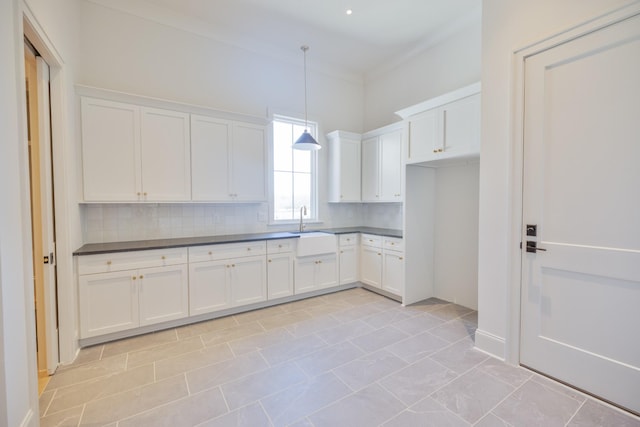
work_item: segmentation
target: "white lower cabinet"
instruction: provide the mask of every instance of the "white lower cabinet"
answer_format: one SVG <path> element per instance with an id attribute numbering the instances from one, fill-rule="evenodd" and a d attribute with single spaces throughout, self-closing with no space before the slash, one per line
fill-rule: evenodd
<path id="1" fill-rule="evenodd" d="M 126 253 L 121 253 L 81 257 L 78 263 L 79 281 L 80 338 L 88 338 L 181 318 L 189 316 L 187 254 L 186 249 L 139 251 L 135 256 L 139 263 L 149 267 L 132 269 Z"/>
<path id="2" fill-rule="evenodd" d="M 383 276 L 381 282 L 383 291 L 384 290 L 399 296 L 403 296 L 404 272 L 404 253 L 402 252 L 384 250 L 382 257 L 382 272 Z"/>
<path id="3" fill-rule="evenodd" d="M 382 276 L 382 250 L 381 246 L 382 244 L 380 236 L 361 234 L 360 256 L 361 255 L 360 281 L 366 284 L 377 288 L 381 288 Z"/>
<path id="4" fill-rule="evenodd" d="M 341 285 L 353 283 L 359 281 L 359 260 L 358 233 L 339 235 L 339 284 Z"/>
<path id="5" fill-rule="evenodd" d="M 144 326 L 181 318 L 188 316 L 189 301 L 188 290 L 188 273 L 187 264 L 168 267 L 157 267 L 138 270 L 138 293 L 140 326 Z"/>
<path id="6" fill-rule="evenodd" d="M 193 316 L 249 304 L 266 300 L 267 292 L 266 246 L 265 241 L 235 244 L 222 244 L 189 248 L 190 273 L 189 278 L 189 313 Z"/>
<path id="7" fill-rule="evenodd" d="M 363 234 L 361 240 L 361 276 L 360 280 L 367 285 L 378 288 L 398 296 L 403 296 L 404 276 L 404 255 L 403 240 L 399 238 L 383 237 Z"/>
<path id="8" fill-rule="evenodd" d="M 294 256 L 292 251 L 294 246 L 293 238 L 284 240 L 273 240 L 267 242 L 267 297 L 269 300 L 293 295 L 294 291 Z"/>
<path id="9" fill-rule="evenodd" d="M 295 265 L 295 278 L 294 282 L 295 294 L 300 294 L 316 290 L 338 285 L 338 266 L 337 255 L 334 253 L 321 255 L 296 258 Z"/>

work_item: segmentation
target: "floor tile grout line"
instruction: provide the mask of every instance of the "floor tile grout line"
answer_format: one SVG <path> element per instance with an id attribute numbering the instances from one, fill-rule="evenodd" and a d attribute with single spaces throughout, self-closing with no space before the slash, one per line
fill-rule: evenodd
<path id="1" fill-rule="evenodd" d="M 561 383 L 536 372 L 530 371 L 532 373 L 531 380 L 538 384 L 547 390 L 559 395 L 567 397 L 579 403 L 583 403 L 589 397 L 579 390 L 568 386 Z M 567 391 L 571 391 L 572 393 L 583 397 L 582 401 L 575 398 L 567 393 L 564 393 L 551 387 L 550 387 L 541 381 L 536 381 L 536 379 L 540 379 L 552 382 L 556 386 L 560 387 L 562 389 L 567 389 Z"/>
<path id="2" fill-rule="evenodd" d="M 508 384 L 506 385 L 509 385 L 515 388 L 490 409 L 481 417 L 477 420 L 475 421 L 477 422 L 479 421 L 486 416 L 486 415 L 491 413 L 494 416 L 498 418 L 506 423 L 510 425 L 506 420 L 504 420 L 496 414 L 492 412 L 499 406 L 513 395 L 525 385 L 530 379 L 525 380 L 523 383 L 516 387 L 512 385 Z"/>
<path id="3" fill-rule="evenodd" d="M 56 389 L 53 389 L 53 394 L 48 404 L 43 413 L 43 417 L 48 415 L 48 412 L 55 398 L 58 391 L 57 387 Z"/>
<path id="4" fill-rule="evenodd" d="M 580 403 L 578 407 L 564 425 L 565 425 L 565 427 L 569 425 L 586 403 L 588 401 L 585 399 L 584 401 Z"/>
<path id="5" fill-rule="evenodd" d="M 81 426 L 83 418 L 84 418 L 85 413 L 87 404 L 85 403 L 82 408 L 82 410 L 79 417 L 77 427 Z"/>

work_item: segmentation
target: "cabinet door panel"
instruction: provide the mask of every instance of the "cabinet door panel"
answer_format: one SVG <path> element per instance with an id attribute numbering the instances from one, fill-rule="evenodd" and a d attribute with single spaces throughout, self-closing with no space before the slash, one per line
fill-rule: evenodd
<path id="1" fill-rule="evenodd" d="M 140 325 L 142 326 L 187 317 L 189 308 L 188 293 L 188 273 L 186 264 L 177 266 L 139 269 L 139 279 Z"/>
<path id="2" fill-rule="evenodd" d="M 83 189 L 85 201 L 135 201 L 139 199 L 137 193 L 141 190 L 140 163 L 140 132 L 139 107 L 127 104 L 82 97 L 81 108 L 82 122 Z"/>
<path id="3" fill-rule="evenodd" d="M 81 338 L 87 338 L 134 328 L 138 326 L 138 299 L 137 280 L 133 280 L 137 272 L 125 271 L 123 272 L 107 273 L 79 276 L 79 282 L 80 332 Z"/>
<path id="4" fill-rule="evenodd" d="M 401 155 L 402 149 L 402 135 L 401 131 L 397 131 L 386 134 L 380 136 L 380 150 L 381 154 L 380 163 L 380 201 L 401 201 L 401 173 L 402 159 Z"/>
<path id="5" fill-rule="evenodd" d="M 339 269 L 339 283 L 342 285 L 356 282 L 359 280 L 358 275 L 359 267 L 357 246 L 349 246 L 340 248 Z"/>
<path id="6" fill-rule="evenodd" d="M 231 171 L 232 192 L 235 200 L 250 201 L 262 201 L 266 200 L 266 148 L 265 129 L 261 126 L 239 123 L 235 123 L 233 129 L 233 143 L 232 148 Z"/>
<path id="7" fill-rule="evenodd" d="M 217 311 L 231 307 L 231 288 L 228 280 L 227 265 L 227 261 L 214 261 L 210 262 L 192 263 L 189 268 L 189 294 L 190 316 Z"/>
<path id="8" fill-rule="evenodd" d="M 480 135 L 480 95 L 478 94 L 452 103 L 445 106 L 442 109 L 444 152 L 452 155 L 461 154 L 472 151 L 478 151 Z"/>
<path id="9" fill-rule="evenodd" d="M 370 138 L 362 141 L 362 163 L 362 201 L 378 201 L 379 195 L 379 159 L 378 138 Z"/>
<path id="10" fill-rule="evenodd" d="M 384 252 L 383 257 L 383 264 L 382 269 L 383 273 L 382 284 L 382 289 L 402 297 L 402 292 L 404 280 L 404 271 L 403 254 L 398 252 L 392 252 Z"/>
<path id="11" fill-rule="evenodd" d="M 415 115 L 408 120 L 408 140 L 407 163 L 419 162 L 433 158 L 435 150 L 443 147 L 439 137 L 439 118 L 440 110 L 434 109 Z"/>
<path id="12" fill-rule="evenodd" d="M 316 286 L 318 289 L 330 287 L 338 285 L 338 263 L 336 254 L 320 256 L 316 265 L 315 278 Z"/>
<path id="13" fill-rule="evenodd" d="M 359 202 L 361 199 L 361 152 L 360 141 L 354 141 L 346 140 L 341 142 L 340 152 L 341 156 L 340 163 L 340 175 L 339 179 L 341 187 L 339 200 L 343 202 Z"/>
<path id="14" fill-rule="evenodd" d="M 229 270 L 231 287 L 232 303 L 233 306 L 240 306 L 267 300 L 266 260 L 264 256 L 257 256 L 238 259 L 227 261 L 232 264 Z"/>
<path id="15" fill-rule="evenodd" d="M 369 285 L 380 288 L 381 286 L 382 263 L 381 256 L 381 251 L 382 250 L 365 246 L 362 246 L 361 251 L 361 281 Z"/>
<path id="16" fill-rule="evenodd" d="M 191 162 L 192 184 L 192 199 L 200 201 L 225 201 L 230 199 L 229 180 L 229 147 L 231 139 L 231 122 L 224 120 L 192 115 L 191 120 Z"/>
<path id="17" fill-rule="evenodd" d="M 316 259 L 312 257 L 305 257 L 301 258 L 296 258 L 294 273 L 295 277 L 294 284 L 294 293 L 299 294 L 311 291 L 316 288 L 315 281 L 315 267 Z"/>
<path id="18" fill-rule="evenodd" d="M 278 255 L 270 255 L 268 260 L 267 267 L 268 275 L 267 279 L 268 295 L 268 299 L 274 299 L 283 297 L 293 295 L 293 283 L 294 279 L 293 272 L 293 255 L 289 254 L 282 254 Z"/>
<path id="19" fill-rule="evenodd" d="M 181 201 L 190 200 L 191 196 L 190 151 L 190 123 L 189 114 L 160 109 L 142 108 L 141 135 L 142 181 L 144 200 L 155 201 Z"/>

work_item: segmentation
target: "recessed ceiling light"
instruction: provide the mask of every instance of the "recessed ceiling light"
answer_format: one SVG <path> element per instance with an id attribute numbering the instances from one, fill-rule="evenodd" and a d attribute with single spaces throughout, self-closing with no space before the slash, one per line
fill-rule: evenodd
<path id="1" fill-rule="evenodd" d="M 353 11 L 352 9 L 347 9 L 346 12 L 347 15 L 352 15 Z"/>

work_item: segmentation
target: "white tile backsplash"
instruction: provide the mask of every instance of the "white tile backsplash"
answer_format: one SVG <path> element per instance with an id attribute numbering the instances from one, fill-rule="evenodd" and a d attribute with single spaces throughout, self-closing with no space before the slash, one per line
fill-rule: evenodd
<path id="1" fill-rule="evenodd" d="M 296 225 L 274 226 L 268 224 L 268 203 L 256 204 L 94 204 L 81 206 L 81 215 L 84 243 L 93 243 L 185 237 L 254 233 L 295 229 Z M 402 207 L 398 204 L 325 204 L 320 207 L 320 224 L 312 224 L 308 228 L 322 228 L 364 226 L 401 229 L 402 223 Z"/>

